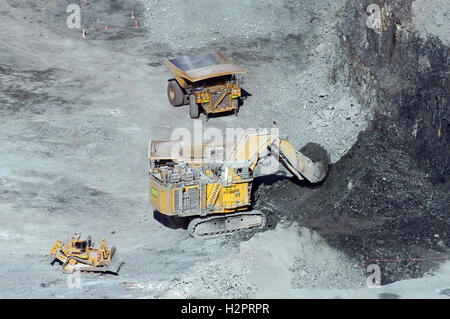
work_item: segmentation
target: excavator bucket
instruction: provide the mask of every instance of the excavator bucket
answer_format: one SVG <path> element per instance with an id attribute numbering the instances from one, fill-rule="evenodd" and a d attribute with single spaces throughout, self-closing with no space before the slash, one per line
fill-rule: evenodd
<path id="1" fill-rule="evenodd" d="M 316 143 L 309 142 L 305 146 L 296 153 L 300 153 L 299 160 L 299 165 L 300 169 L 305 168 L 302 173 L 311 183 L 317 183 L 322 181 L 326 176 L 328 172 L 330 159 L 329 154 L 322 146 Z"/>
<path id="2" fill-rule="evenodd" d="M 323 180 L 327 174 L 328 170 L 328 161 L 313 162 L 307 157 L 299 152 L 299 162 L 300 172 L 309 182 L 313 183 L 317 183 Z"/>
<path id="3" fill-rule="evenodd" d="M 281 138 L 278 145 L 273 145 L 272 147 L 279 157 L 279 159 L 289 171 L 301 180 L 305 179 L 312 183 L 317 183 L 322 181 L 326 177 L 328 170 L 328 154 L 326 157 L 314 162 L 311 158 L 307 156 L 303 152 L 296 151 L 291 143 Z M 321 151 L 323 151 L 327 154 L 325 150 L 321 147 Z"/>

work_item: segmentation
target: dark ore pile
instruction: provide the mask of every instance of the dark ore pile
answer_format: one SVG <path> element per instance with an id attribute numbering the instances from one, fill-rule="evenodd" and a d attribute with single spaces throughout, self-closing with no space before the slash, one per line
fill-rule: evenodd
<path id="1" fill-rule="evenodd" d="M 438 39 L 431 36 L 426 40 L 407 30 L 412 18 L 410 10 L 411 1 L 387 1 L 393 10 L 386 20 L 386 30 L 380 35 L 364 27 L 366 14 L 365 9 L 371 1 L 350 1 L 347 5 L 347 16 L 340 26 L 343 46 L 346 50 L 347 60 L 336 73 L 344 75 L 360 103 L 373 110 L 374 118 L 370 126 L 359 134 L 357 141 L 344 157 L 331 166 L 328 177 L 322 185 L 312 187 L 287 178 L 282 178 L 268 182 L 263 180 L 255 189 L 256 207 L 269 215 L 269 229 L 281 220 L 293 221 L 316 231 L 326 239 L 330 245 L 343 251 L 349 256 L 361 261 L 363 267 L 377 262 L 381 268 L 382 284 L 421 276 L 440 265 L 437 259 L 450 255 L 449 166 L 450 153 L 449 140 L 449 100 L 448 58 L 449 48 Z M 426 68 L 420 66 L 423 60 L 429 61 Z M 422 258 L 428 260 L 414 261 L 410 259 Z M 372 260 L 394 260 L 400 260 L 378 262 Z"/>

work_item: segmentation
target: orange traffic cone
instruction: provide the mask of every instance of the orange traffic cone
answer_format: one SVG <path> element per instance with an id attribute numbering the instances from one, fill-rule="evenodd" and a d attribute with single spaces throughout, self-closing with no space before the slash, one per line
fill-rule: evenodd
<path id="1" fill-rule="evenodd" d="M 105 31 L 109 30 L 108 29 L 108 26 L 105 25 Z"/>
<path id="2" fill-rule="evenodd" d="M 135 28 L 138 28 L 138 23 L 136 19 L 135 22 Z"/>

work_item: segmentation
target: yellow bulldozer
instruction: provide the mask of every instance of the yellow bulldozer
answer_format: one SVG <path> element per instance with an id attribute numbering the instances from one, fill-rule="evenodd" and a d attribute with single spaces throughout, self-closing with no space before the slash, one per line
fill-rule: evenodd
<path id="1" fill-rule="evenodd" d="M 199 237 L 232 232 L 239 230 L 265 227 L 266 217 L 260 211 L 250 210 L 251 204 L 251 192 L 255 167 L 264 156 L 272 155 L 298 179 L 316 183 L 321 182 L 327 174 L 328 168 L 328 156 L 325 150 L 326 157 L 314 162 L 305 155 L 295 149 L 291 143 L 275 134 L 269 133 L 262 129 L 247 129 L 232 143 L 222 143 L 204 142 L 197 144 L 184 143 L 180 141 L 160 141 L 154 140 L 150 141 L 148 158 L 150 163 L 149 182 L 149 198 L 157 214 L 170 218 L 189 218 L 188 230 L 195 237 Z"/>
<path id="2" fill-rule="evenodd" d="M 245 73 L 244 69 L 233 63 L 231 59 L 218 52 L 180 57 L 164 61 L 166 65 L 174 77 L 168 81 L 167 93 L 169 101 L 173 106 L 178 106 L 189 104 L 189 113 L 191 118 L 198 118 L 201 112 L 205 113 L 207 121 L 210 114 L 214 114 L 226 112 L 233 112 L 236 116 L 239 108 L 239 100 L 242 96 L 241 89 L 242 79 L 238 79 L 236 75 Z"/>
<path id="3" fill-rule="evenodd" d="M 117 256 L 115 247 L 109 248 L 104 238 L 100 243 L 98 248 L 94 248 L 90 235 L 87 239 L 81 239 L 81 234 L 74 234 L 70 242 L 65 244 L 60 240 L 56 241 L 50 251 L 53 258 L 51 263 L 52 265 L 56 262 L 62 264 L 62 271 L 65 273 L 72 273 L 76 271 L 91 272 L 101 272 L 117 274 L 123 262 Z"/>

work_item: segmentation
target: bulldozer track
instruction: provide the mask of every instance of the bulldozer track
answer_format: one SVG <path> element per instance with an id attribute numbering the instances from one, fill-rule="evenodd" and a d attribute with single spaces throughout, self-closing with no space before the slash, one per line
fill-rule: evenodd
<path id="1" fill-rule="evenodd" d="M 84 269 L 80 268 L 78 264 L 72 265 L 68 264 L 72 258 L 80 263 L 93 267 L 95 267 L 93 264 L 81 258 L 75 256 L 71 256 L 73 257 L 70 257 L 63 263 L 62 268 L 63 273 L 67 274 L 71 274 L 75 272 L 80 272 L 93 274 L 104 275 L 118 275 L 118 272 L 116 271 L 111 270 L 110 265 L 108 266 L 103 266 L 91 269 Z M 112 258 L 115 252 L 115 247 L 113 247 L 112 254 L 111 258 Z M 119 268 L 124 263 L 119 261 Z"/>
<path id="2" fill-rule="evenodd" d="M 62 269 L 63 273 L 72 273 L 76 271 L 76 264 L 74 265 L 70 265 L 68 266 L 74 269 L 72 271 L 68 271 L 67 272 L 66 267 L 70 261 L 72 259 L 77 261 L 83 264 L 85 264 L 91 266 L 92 266 L 92 263 L 81 258 L 74 256 L 70 257 L 63 263 Z M 80 271 L 82 271 L 81 269 Z"/>

